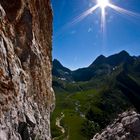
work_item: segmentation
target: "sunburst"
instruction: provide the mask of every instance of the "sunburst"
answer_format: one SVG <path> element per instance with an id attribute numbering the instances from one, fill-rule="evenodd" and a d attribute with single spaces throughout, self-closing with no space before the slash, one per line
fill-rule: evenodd
<path id="1" fill-rule="evenodd" d="M 106 8 L 109 4 L 110 3 L 109 0 L 97 0 L 97 4 L 102 10 Z"/>
<path id="2" fill-rule="evenodd" d="M 72 21 L 72 22 L 67 23 L 61 30 L 61 32 L 57 32 L 56 36 L 58 36 L 63 33 L 63 32 L 69 28 L 73 25 L 83 20 L 88 16 L 92 14 L 94 14 L 94 13 L 99 7 L 101 10 L 101 29 L 103 33 L 103 35 L 105 35 L 106 27 L 106 14 L 107 16 L 106 12 L 107 14 L 106 9 L 109 8 L 110 8 L 114 10 L 120 14 L 127 16 L 135 17 L 136 18 L 140 19 L 140 14 L 138 13 L 133 12 L 129 10 L 122 8 L 112 3 L 112 0 L 92 0 L 90 0 L 94 2 L 95 1 L 96 3 L 96 4 L 85 11 L 78 16 L 73 20 Z"/>
<path id="3" fill-rule="evenodd" d="M 106 11 L 105 13 L 106 6 L 107 8 L 110 4 L 110 1 L 108 0 L 97 0 L 97 4 L 98 6 L 101 10 L 101 28 L 104 32 L 105 28 L 106 18 L 105 19 L 106 15 Z"/>
<path id="4" fill-rule="evenodd" d="M 106 8 L 109 7 L 107 8 L 112 8 L 114 10 L 122 14 L 124 14 L 128 16 L 130 16 L 139 17 L 140 19 L 140 14 L 130 11 L 115 5 L 111 3 L 111 0 L 96 0 L 96 5 L 95 5 L 84 12 L 79 16 L 71 22 L 71 24 L 75 24 L 75 23 L 79 22 L 85 18 L 89 15 L 93 13 L 94 13 L 94 11 L 98 8 L 102 9 L 101 10 L 101 28 L 103 32 L 104 32 L 106 25 L 105 26 L 106 22 Z"/>

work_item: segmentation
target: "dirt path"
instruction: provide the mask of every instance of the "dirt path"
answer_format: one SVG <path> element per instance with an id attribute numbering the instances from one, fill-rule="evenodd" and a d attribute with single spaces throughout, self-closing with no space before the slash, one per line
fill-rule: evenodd
<path id="1" fill-rule="evenodd" d="M 61 111 L 61 116 L 56 118 L 56 123 L 55 123 L 58 128 L 59 128 L 62 133 L 62 135 L 58 137 L 53 138 L 53 140 L 57 140 L 61 138 L 59 137 L 62 137 L 65 132 L 65 130 L 63 126 L 61 126 L 61 121 L 65 116 L 66 115 L 62 112 Z M 63 140 L 69 140 L 67 139 L 63 138 L 65 139 Z"/>
<path id="2" fill-rule="evenodd" d="M 56 118 L 56 126 L 59 127 L 63 135 L 65 133 L 65 129 L 64 129 L 62 125 L 61 127 L 61 121 L 65 116 L 63 112 L 61 112 L 61 116 Z"/>

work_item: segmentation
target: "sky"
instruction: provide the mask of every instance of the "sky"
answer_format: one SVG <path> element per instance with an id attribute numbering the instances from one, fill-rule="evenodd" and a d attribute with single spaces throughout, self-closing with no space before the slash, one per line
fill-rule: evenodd
<path id="1" fill-rule="evenodd" d="M 57 59 L 65 66 L 73 70 L 84 67 L 89 66 L 96 58 L 98 56 L 102 54 L 106 56 L 112 55 L 112 54 L 120 52 L 122 50 L 127 50 L 130 55 L 134 55 L 136 56 L 140 55 L 140 0 L 109 0 L 112 4 L 130 11 L 136 13 L 132 15 L 131 13 L 125 14 L 117 12 L 110 7 L 106 7 L 105 12 L 106 10 L 106 21 L 105 30 L 103 31 L 101 27 L 101 8 L 98 8 L 83 19 L 78 21 L 80 15 L 87 10 L 97 4 L 97 0 L 51 0 L 52 4 L 54 18 L 53 23 L 53 58 Z"/>

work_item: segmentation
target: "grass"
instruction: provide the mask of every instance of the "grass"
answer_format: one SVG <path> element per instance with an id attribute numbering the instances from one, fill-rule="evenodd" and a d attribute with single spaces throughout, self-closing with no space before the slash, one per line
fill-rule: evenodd
<path id="1" fill-rule="evenodd" d="M 52 136 L 58 138 L 54 140 L 62 140 L 66 138 L 66 137 L 70 137 L 69 138 L 68 140 L 90 140 L 86 136 L 82 134 L 81 129 L 87 120 L 93 121 L 99 125 L 101 129 L 105 127 L 116 115 L 117 113 L 126 109 L 132 105 L 130 105 L 125 97 L 119 89 L 117 89 L 116 84 L 116 76 L 120 73 L 121 69 L 117 68 L 119 69 L 117 71 L 113 71 L 110 76 L 107 76 L 107 75 L 93 79 L 89 81 L 83 82 L 70 83 L 63 81 L 62 80 L 61 87 L 58 87 L 60 86 L 54 88 L 56 95 L 56 107 L 52 115 L 51 116 L 51 128 Z M 60 113 L 63 112 L 65 116 L 62 120 L 61 122 L 61 126 L 65 127 L 66 133 L 62 134 L 60 130 L 55 126 L 56 118 L 58 117 L 62 114 Z M 89 126 L 85 126 L 86 129 Z"/>
<path id="2" fill-rule="evenodd" d="M 95 89 L 91 89 L 93 90 L 84 91 L 73 93 L 68 93 L 63 91 L 59 92 L 56 93 L 56 107 L 52 115 L 51 116 L 51 122 L 52 136 L 54 137 L 58 137 L 58 140 L 61 139 L 61 140 L 65 138 L 63 137 L 69 137 L 69 140 L 89 140 L 81 134 L 81 130 L 82 124 L 83 124 L 85 120 L 84 116 L 87 109 L 87 107 L 91 99 L 92 98 L 98 95 L 98 91 Z M 60 128 L 57 128 L 55 124 L 56 120 L 56 118 L 60 116 L 60 115 L 62 111 L 65 115 L 65 116 L 62 121 L 61 124 L 65 128 L 66 132 L 64 135 L 62 135 L 59 129 Z M 76 109 L 76 105 L 78 109 L 77 111 Z"/>
<path id="3" fill-rule="evenodd" d="M 85 120 L 81 117 L 78 117 L 80 116 L 73 113 L 70 113 L 69 110 L 66 114 L 66 116 L 64 120 L 65 124 L 69 125 L 68 126 L 68 131 L 69 139 L 72 140 L 88 140 L 86 138 L 81 135 L 81 129 L 80 129 L 82 124 L 84 121 Z"/>
<path id="4" fill-rule="evenodd" d="M 113 70 L 112 67 L 104 66 L 98 67 L 96 71 L 97 75 L 92 78 L 91 80 L 82 82 L 73 82 L 61 80 L 55 76 L 53 79 L 54 84 L 54 88 L 56 95 L 56 106 L 55 110 L 51 116 L 51 124 L 52 136 L 58 138 L 54 140 L 64 140 L 66 137 L 69 140 L 89 140 L 98 130 L 98 132 L 112 122 L 116 115 L 131 107 L 133 107 L 132 103 L 134 104 L 131 100 L 134 98 L 135 103 L 140 99 L 138 94 L 140 83 L 140 77 L 139 70 L 140 66 L 139 61 L 132 64 L 123 64 L 123 63 L 118 66 Z M 61 121 L 61 126 L 65 127 L 66 133 L 62 134 L 60 130 L 55 126 L 56 118 L 59 117 L 62 111 L 66 115 Z M 128 91 L 130 91 L 134 94 L 129 94 L 133 97 L 129 97 L 126 90 L 121 90 L 124 85 Z M 86 75 L 81 75 L 82 79 Z M 104 71 L 104 73 L 100 74 L 101 71 Z M 106 72 L 109 68 L 109 70 L 106 74 Z M 138 104 L 139 106 L 139 102 L 136 103 Z"/>

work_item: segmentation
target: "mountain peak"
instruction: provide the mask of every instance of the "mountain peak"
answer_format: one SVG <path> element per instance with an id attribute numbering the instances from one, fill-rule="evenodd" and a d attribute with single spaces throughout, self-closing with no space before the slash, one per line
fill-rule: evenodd
<path id="1" fill-rule="evenodd" d="M 54 58 L 53 63 L 60 63 L 59 60 L 55 59 Z"/>
<path id="2" fill-rule="evenodd" d="M 55 66 L 58 70 L 58 68 L 62 68 L 64 66 L 56 59 L 54 59 L 53 62 L 53 66 Z"/>
<path id="3" fill-rule="evenodd" d="M 127 51 L 123 50 L 118 54 L 121 54 L 125 56 L 125 55 L 129 56 L 129 53 Z"/>
<path id="4" fill-rule="evenodd" d="M 130 60 L 130 56 L 128 52 L 124 50 L 123 50 L 120 52 L 115 54 L 108 57 L 106 57 L 103 55 L 98 56 L 96 59 L 89 67 L 92 67 L 100 65 L 105 63 L 113 66 L 119 65 L 120 63 L 125 62 L 129 60 Z"/>
<path id="5" fill-rule="evenodd" d="M 124 50 L 116 54 L 112 55 L 108 57 L 107 58 L 107 63 L 112 66 L 116 66 L 122 64 L 120 63 L 130 62 L 133 58 L 128 54 L 129 53 Z"/>
<path id="6" fill-rule="evenodd" d="M 53 65 L 52 74 L 57 77 L 66 77 L 64 76 L 71 73 L 71 70 L 65 67 L 56 59 L 53 60 Z"/>
<path id="7" fill-rule="evenodd" d="M 94 62 L 89 66 L 92 67 L 95 65 L 98 65 L 105 62 L 106 58 L 104 55 L 99 55 L 101 56 L 98 56 Z"/>
<path id="8" fill-rule="evenodd" d="M 100 56 L 96 58 L 101 59 L 107 58 L 103 55 L 98 55 Z"/>

